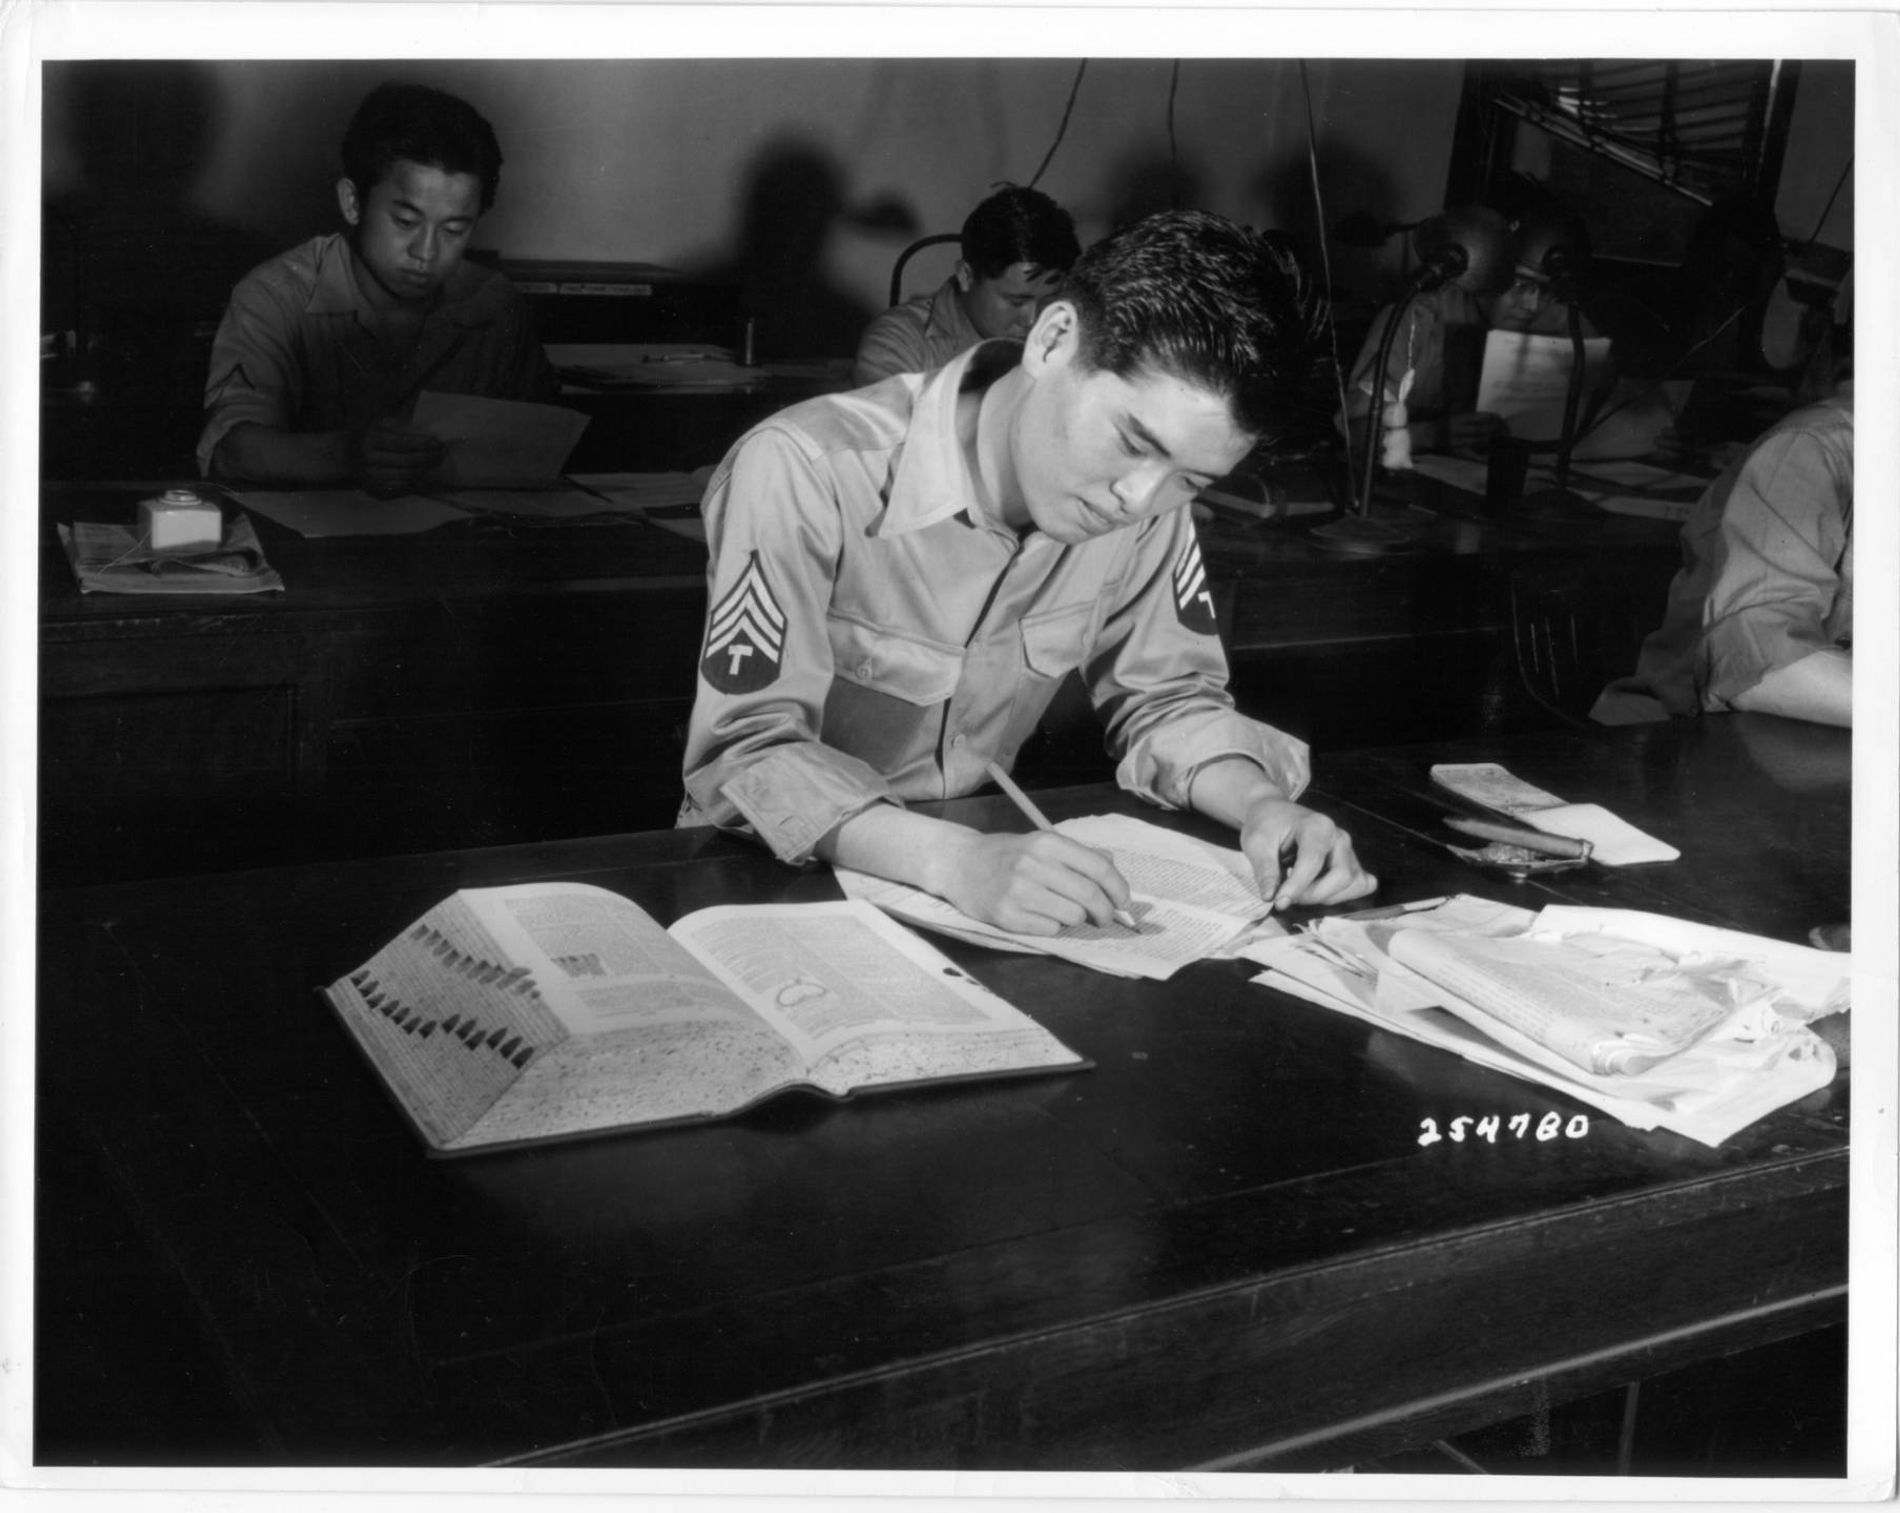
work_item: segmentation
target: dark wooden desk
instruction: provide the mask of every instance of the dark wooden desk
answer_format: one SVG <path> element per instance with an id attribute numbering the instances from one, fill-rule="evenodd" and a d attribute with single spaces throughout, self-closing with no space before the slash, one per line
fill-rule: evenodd
<path id="1" fill-rule="evenodd" d="M 313 993 L 454 887 L 544 877 L 581 877 L 628 893 L 663 919 L 712 902 L 831 897 L 828 873 L 788 871 L 734 840 L 688 831 L 49 893 L 40 914 L 38 1454 L 48 1461 L 1139 1469 L 1325 1469 L 1840 1320 L 1846 1301 L 1847 1076 L 1714 1149 L 1592 1117 L 1585 1137 L 1419 1146 L 1423 1118 L 1581 1112 L 1566 1100 L 1248 983 L 1244 966 L 1202 962 L 1162 985 L 1110 979 L 1052 960 L 949 947 L 972 971 L 1097 1063 L 1078 1075 L 831 1102 L 789 1095 L 725 1124 L 455 1161 L 429 1162 Z M 1421 764 L 1452 751 L 1368 751 L 1327 762 L 1318 804 L 1347 817 L 1389 900 L 1455 891 L 1668 908 L 1790 938 L 1847 912 L 1847 735 L 1741 715 L 1578 741 L 1567 735 L 1492 743 L 1482 753 L 1569 798 L 1601 800 L 1684 847 L 1671 868 L 1582 872 L 1521 886 L 1473 871 L 1421 834 Z M 1087 812 L 1114 800 L 1100 789 L 1045 794 L 1051 813 Z M 997 828 L 1021 823 L 1001 800 L 964 800 L 956 813 Z"/>
<path id="2" fill-rule="evenodd" d="M 59 884 L 314 859 L 535 840 L 664 827 L 677 811 L 683 730 L 692 703 L 704 601 L 704 548 L 646 524 L 452 524 L 418 536 L 308 540 L 252 516 L 286 593 L 231 599 L 80 595 L 52 531 L 59 519 L 129 519 L 145 488 L 97 485 L 46 489 L 40 605 L 41 857 L 47 881 Z M 1537 533 L 1502 523 L 1421 517 L 1419 550 L 1386 560 L 1325 553 L 1300 528 L 1209 525 L 1203 535 L 1242 707 L 1327 749 L 1393 739 L 1445 737 L 1509 724 L 1508 583 L 1519 565 L 1610 562 L 1653 583 L 1658 606 L 1676 555 L 1669 527 L 1610 518 L 1588 529 Z M 1074 782 L 1109 778 L 1098 727 L 1074 688 L 1022 758 L 1031 780 Z"/>
<path id="3" fill-rule="evenodd" d="M 678 806 L 680 761 L 703 617 L 705 556 L 701 545 L 637 521 L 544 526 L 470 520 L 416 536 L 308 539 L 251 516 L 287 592 L 231 598 L 80 595 L 52 530 L 57 518 L 129 518 L 139 488 L 50 489 L 42 550 L 40 642 L 42 867 L 49 881 L 147 875 L 330 855 L 371 854 L 668 825 Z"/>

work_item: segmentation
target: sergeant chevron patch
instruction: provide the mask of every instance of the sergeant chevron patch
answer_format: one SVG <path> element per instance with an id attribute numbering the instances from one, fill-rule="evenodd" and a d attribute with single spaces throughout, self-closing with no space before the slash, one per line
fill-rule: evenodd
<path id="1" fill-rule="evenodd" d="M 1178 618 L 1183 626 L 1196 633 L 1212 635 L 1217 633 L 1217 623 L 1213 601 L 1197 538 L 1190 534 L 1173 567 L 1172 573 L 1174 596 Z"/>
<path id="2" fill-rule="evenodd" d="M 749 693 L 768 685 L 778 676 L 781 666 L 786 619 L 769 585 L 756 551 L 752 551 L 740 578 L 710 612 L 706 643 L 700 669 L 703 677 L 715 688 L 725 694 Z"/>

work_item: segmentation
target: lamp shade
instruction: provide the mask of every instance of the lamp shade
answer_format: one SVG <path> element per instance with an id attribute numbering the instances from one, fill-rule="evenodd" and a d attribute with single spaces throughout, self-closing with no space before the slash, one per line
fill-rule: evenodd
<path id="1" fill-rule="evenodd" d="M 1587 232 L 1580 218 L 1562 212 L 1534 211 L 1520 218 L 1513 227 L 1515 269 L 1519 274 L 1552 282 L 1581 282 L 1587 273 L 1590 260 L 1590 246 Z"/>
<path id="2" fill-rule="evenodd" d="M 1473 295 L 1507 288 L 1512 279 L 1512 242 L 1509 224 L 1502 214 L 1482 206 L 1452 207 L 1420 223 L 1413 232 L 1413 246 L 1422 268 L 1435 268 L 1444 274 L 1426 287 L 1454 282 Z"/>

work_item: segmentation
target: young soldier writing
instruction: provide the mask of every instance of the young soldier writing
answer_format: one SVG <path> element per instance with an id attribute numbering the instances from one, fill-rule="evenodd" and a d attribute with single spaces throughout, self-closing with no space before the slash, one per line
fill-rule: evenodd
<path id="1" fill-rule="evenodd" d="M 985 341 L 934 373 L 798 405 L 761 424 L 738 443 L 713 476 L 704 502 L 712 562 L 709 620 L 687 750 L 682 821 L 748 829 L 787 862 L 817 857 L 916 885 L 1008 930 L 1046 934 L 1128 905 L 1127 885 L 1102 855 L 1053 833 L 985 834 L 906 810 L 904 802 L 969 794 L 984 784 L 990 759 L 1008 768 L 1065 674 L 1079 668 L 1106 729 L 1122 787 L 1164 806 L 1193 809 L 1236 827 L 1264 894 L 1279 904 L 1340 902 L 1374 889 L 1343 831 L 1296 801 L 1310 771 L 1304 743 L 1236 713 L 1188 503 L 1199 488 L 1230 471 L 1269 427 L 1305 364 L 1315 304 L 1299 264 L 1270 242 L 1213 215 L 1185 211 L 1152 217 L 1091 248 L 1022 341 Z"/>

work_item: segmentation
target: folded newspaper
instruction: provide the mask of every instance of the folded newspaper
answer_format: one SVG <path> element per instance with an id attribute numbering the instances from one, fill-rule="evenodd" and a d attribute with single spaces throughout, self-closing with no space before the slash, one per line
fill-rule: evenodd
<path id="1" fill-rule="evenodd" d="M 193 552 L 158 551 L 127 526 L 83 521 L 58 527 L 59 536 L 82 592 L 150 594 L 239 594 L 283 590 L 282 577 L 269 565 L 248 516 L 239 512 L 228 516 L 220 545 Z"/>
<path id="2" fill-rule="evenodd" d="M 1300 934 L 1251 944 L 1243 954 L 1267 968 L 1257 982 L 1353 1015 L 1402 1035 L 1453 1050 L 1471 1061 L 1569 1094 L 1637 1128 L 1667 1128 L 1714 1146 L 1772 1111 L 1829 1084 L 1836 1070 L 1834 1052 L 1808 1023 L 1847 1008 L 1852 957 L 1638 911 L 1555 906 L 1535 912 L 1461 895 L 1367 914 L 1321 918 Z"/>

